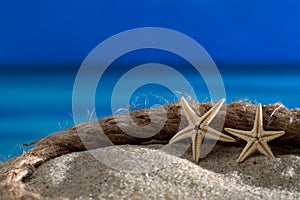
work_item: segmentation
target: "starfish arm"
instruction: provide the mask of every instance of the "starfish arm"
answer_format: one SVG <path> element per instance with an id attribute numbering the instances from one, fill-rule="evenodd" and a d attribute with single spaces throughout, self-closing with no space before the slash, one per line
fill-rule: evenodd
<path id="1" fill-rule="evenodd" d="M 195 135 L 194 133 L 192 140 L 193 138 L 192 146 L 193 154 L 193 158 L 196 163 L 198 162 L 200 157 L 200 153 L 201 145 L 203 140 L 203 136 L 201 134 L 197 133 Z"/>
<path id="2" fill-rule="evenodd" d="M 229 128 L 225 128 L 224 130 L 229 133 L 246 141 L 247 141 L 251 138 L 253 138 L 253 136 L 252 131 L 248 131 L 240 130 Z"/>
<path id="3" fill-rule="evenodd" d="M 251 140 L 252 141 L 249 141 L 243 150 L 238 159 L 237 162 L 238 163 L 242 162 L 251 154 L 257 149 L 257 145 L 255 141 Z"/>
<path id="4" fill-rule="evenodd" d="M 235 139 L 220 132 L 210 127 L 206 127 L 208 128 L 204 131 L 206 132 L 205 137 L 209 138 L 210 139 L 218 140 L 228 142 L 233 142 L 237 141 Z"/>
<path id="5" fill-rule="evenodd" d="M 277 138 L 285 134 L 285 131 L 266 131 L 261 134 L 261 138 L 266 142 L 268 142 Z"/>
<path id="6" fill-rule="evenodd" d="M 260 136 L 263 131 L 263 122 L 262 107 L 260 103 L 257 108 L 254 124 L 253 131 L 255 132 L 255 136 L 261 137 Z"/>
<path id="7" fill-rule="evenodd" d="M 198 123 L 201 124 L 209 124 L 217 114 L 221 108 L 223 104 L 225 101 L 225 99 L 222 99 L 216 103 L 211 109 L 202 116 L 201 117 Z"/>
<path id="8" fill-rule="evenodd" d="M 194 125 L 197 124 L 200 118 L 198 117 L 188 103 L 183 96 L 181 99 L 181 104 L 184 114 L 187 118 L 189 125 L 194 124 Z"/>
<path id="9" fill-rule="evenodd" d="M 180 131 L 174 136 L 173 136 L 169 142 L 169 144 L 171 144 L 183 139 L 191 137 L 196 133 L 195 127 L 193 126 L 189 126 L 185 128 Z"/>
<path id="10" fill-rule="evenodd" d="M 275 158 L 270 148 L 266 142 L 258 141 L 258 151 L 265 155 L 266 156 L 270 158 Z"/>

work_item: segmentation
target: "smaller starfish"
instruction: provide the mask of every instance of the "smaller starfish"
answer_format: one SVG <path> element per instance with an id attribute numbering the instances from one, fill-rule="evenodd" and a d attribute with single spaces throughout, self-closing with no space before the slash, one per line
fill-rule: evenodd
<path id="1" fill-rule="evenodd" d="M 260 103 L 257 108 L 255 120 L 253 129 L 250 131 L 238 130 L 229 128 L 225 128 L 225 132 L 226 131 L 248 142 L 247 143 L 247 144 L 240 155 L 237 161 L 238 163 L 242 162 L 251 154 L 256 150 L 257 150 L 261 153 L 270 158 L 275 158 L 267 143 L 268 142 L 285 134 L 285 132 L 283 131 L 264 131 L 263 128 L 263 122 L 262 107 Z"/>
<path id="2" fill-rule="evenodd" d="M 210 127 L 209 128 L 209 124 L 216 115 L 224 103 L 225 99 L 222 99 L 206 113 L 202 117 L 198 117 L 192 109 L 187 102 L 183 96 L 181 99 L 181 105 L 184 113 L 187 118 L 188 122 L 188 126 L 177 133 L 168 143 L 171 144 L 183 139 L 190 137 L 192 138 L 192 144 L 193 158 L 195 162 L 198 162 L 200 157 L 200 147 L 202 143 L 204 138 L 206 137 L 210 139 L 219 140 L 229 142 L 235 142 L 235 139 L 224 134 Z"/>

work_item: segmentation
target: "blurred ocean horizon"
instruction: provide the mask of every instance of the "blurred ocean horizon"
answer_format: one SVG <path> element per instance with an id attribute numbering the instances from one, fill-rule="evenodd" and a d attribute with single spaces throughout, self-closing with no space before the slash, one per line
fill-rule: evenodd
<path id="1" fill-rule="evenodd" d="M 47 65 L 21 66 L 4 66 L 0 68 L 0 89 L 1 93 L 0 104 L 0 136 L 1 140 L 0 153 L 0 161 L 4 161 L 22 153 L 23 151 L 22 144 L 28 143 L 44 137 L 56 132 L 66 130 L 74 125 L 72 117 L 72 91 L 77 71 L 80 66 L 74 65 Z M 279 102 L 291 109 L 299 107 L 300 101 L 300 64 L 217 64 L 218 68 L 222 77 L 225 86 L 226 94 L 226 103 L 241 100 L 267 104 Z M 150 97 L 159 96 L 164 97 L 165 102 L 159 102 L 161 104 L 168 102 L 173 102 L 177 99 L 165 88 L 152 85 L 146 87 L 142 87 L 132 96 L 130 104 L 139 105 L 138 109 L 149 107 L 158 102 Z M 193 84 L 199 102 L 207 101 L 211 100 L 202 79 L 192 73 L 188 73 L 188 67 L 182 66 L 177 66 L 178 69 L 183 69 L 186 73 L 185 78 Z M 98 119 L 113 114 L 110 108 L 110 101 L 111 91 L 102 90 L 98 96 L 98 90 L 96 97 L 96 110 Z M 105 75 L 108 80 L 115 80 L 119 71 L 113 70 Z M 113 87 L 115 81 L 111 81 L 108 88 Z M 179 84 L 175 80 L 173 84 Z M 185 94 L 189 91 L 181 91 Z M 121 93 L 119 98 L 123 98 Z"/>

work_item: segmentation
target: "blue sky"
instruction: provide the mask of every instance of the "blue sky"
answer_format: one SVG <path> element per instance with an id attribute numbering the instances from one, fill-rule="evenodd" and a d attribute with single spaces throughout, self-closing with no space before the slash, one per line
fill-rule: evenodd
<path id="1" fill-rule="evenodd" d="M 59 131 L 72 126 L 72 91 L 77 70 L 90 51 L 103 41 L 116 34 L 130 29 L 142 27 L 162 27 L 172 29 L 183 33 L 194 39 L 204 47 L 216 63 L 221 72 L 226 89 L 228 102 L 248 98 L 254 102 L 269 103 L 282 102 L 290 108 L 299 107 L 299 92 L 300 38 L 300 0 L 237 0 L 233 1 L 207 0 L 122 0 L 118 1 L 86 0 L 0 0 L 0 121 L 1 133 L 0 160 L 22 152 L 20 145 L 24 143 L 28 143 L 54 132 Z M 163 63 L 174 67 L 172 61 L 177 63 L 180 58 L 165 52 L 152 50 L 146 52 L 142 51 L 132 52 L 116 60 L 115 67 L 119 67 L 111 77 L 108 73 L 105 94 L 97 93 L 98 117 L 110 115 L 110 93 L 116 80 L 127 69 L 119 62 L 143 58 L 137 63 L 168 61 Z M 199 101 L 207 101 L 209 96 L 200 78 L 184 68 L 184 73 L 191 83 L 197 90 Z M 161 90 L 153 88 L 154 93 L 166 97 Z M 136 91 L 144 94 L 144 89 Z M 177 84 L 176 80 L 172 80 L 172 84 Z M 233 66 L 232 70 L 228 69 Z"/>
<path id="2" fill-rule="evenodd" d="M 1 1 L 0 6 L 0 66 L 11 65 L 40 64 L 48 64 L 81 63 L 88 53 L 100 42 L 113 35 L 126 30 L 139 27 L 152 26 L 170 28 L 184 33 L 198 41 L 209 53 L 216 62 L 258 63 L 295 63 L 300 62 L 300 2 L 295 0 L 283 1 L 260 0 L 244 1 L 191 0 L 187 1 L 162 1 L 158 0 L 146 1 L 136 0 L 118 1 L 112 0 L 108 1 L 94 0 L 58 0 L 54 1 L 28 0 Z"/>

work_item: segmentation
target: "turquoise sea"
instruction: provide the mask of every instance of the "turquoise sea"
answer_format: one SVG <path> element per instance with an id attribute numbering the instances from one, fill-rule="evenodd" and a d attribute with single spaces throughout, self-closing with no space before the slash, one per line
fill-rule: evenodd
<path id="1" fill-rule="evenodd" d="M 77 71 L 80 66 L 76 65 L 59 66 L 9 67 L 5 67 L 0 68 L 0 139 L 0 160 L 4 161 L 23 152 L 22 144 L 31 142 L 55 132 L 64 130 L 74 125 L 72 117 L 72 90 Z M 288 64 L 284 65 L 278 64 L 217 64 L 225 86 L 227 103 L 238 100 L 250 101 L 254 103 L 260 102 L 264 104 L 280 102 L 289 108 L 295 108 L 300 106 L 300 65 Z M 175 96 L 168 89 L 154 85 L 148 85 L 141 88 L 134 93 L 129 104 L 134 105 L 139 109 L 158 103 L 162 104 L 176 100 Z M 106 79 L 111 81 L 107 82 L 107 90 L 102 90 L 100 95 L 96 96 L 96 106 L 97 116 L 100 118 L 113 114 L 110 108 L 110 101 L 111 91 L 110 91 L 119 75 L 120 69 L 107 74 Z M 206 87 L 201 78 L 192 73 L 186 73 L 185 77 L 196 88 L 198 101 L 209 101 L 209 95 Z M 157 101 L 157 96 L 164 97 L 165 102 Z M 180 84 L 175 79 L 173 84 Z M 184 68 L 182 65 L 176 68 Z"/>

